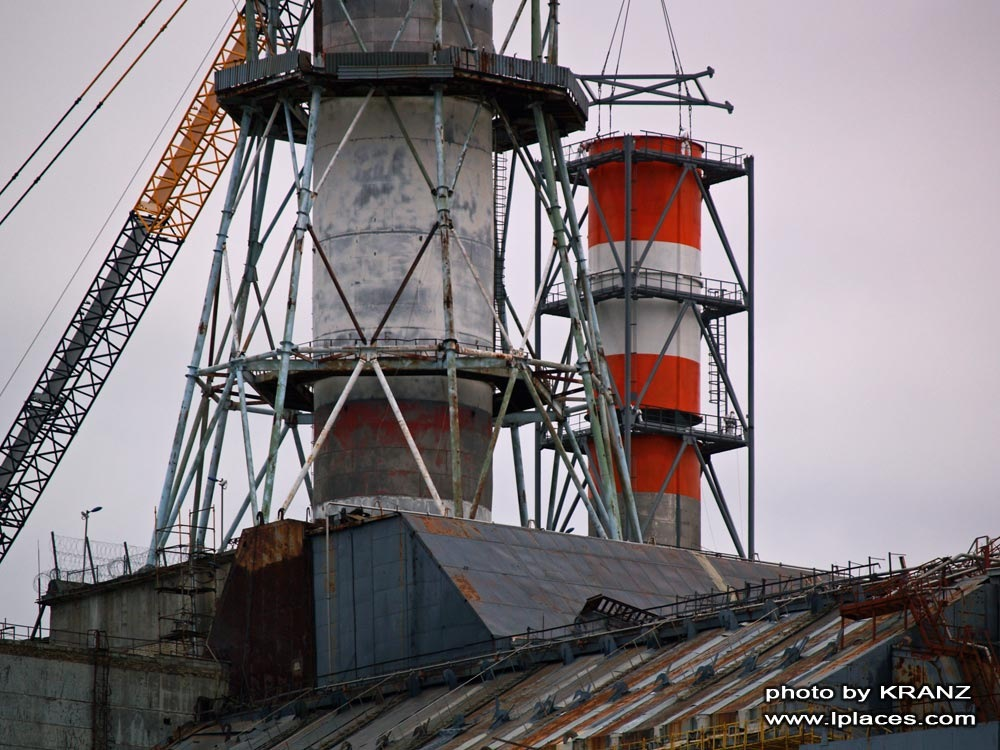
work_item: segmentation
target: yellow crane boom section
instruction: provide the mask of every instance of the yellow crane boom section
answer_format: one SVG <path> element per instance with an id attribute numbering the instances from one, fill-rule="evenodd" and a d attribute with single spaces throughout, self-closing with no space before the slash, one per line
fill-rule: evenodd
<path id="1" fill-rule="evenodd" d="M 185 239 L 236 148 L 239 132 L 238 124 L 229 118 L 216 99 L 214 87 L 215 71 L 244 62 L 246 58 L 245 18 L 239 13 L 233 26 L 187 111 L 135 206 L 135 214 L 148 233 L 181 241 Z"/>

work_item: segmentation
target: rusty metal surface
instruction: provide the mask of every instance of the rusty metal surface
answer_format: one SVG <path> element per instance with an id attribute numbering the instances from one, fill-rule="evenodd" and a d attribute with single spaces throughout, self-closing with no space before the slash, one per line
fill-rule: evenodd
<path id="1" fill-rule="evenodd" d="M 218 605 L 208 642 L 210 650 L 218 659 L 230 663 L 230 695 L 238 700 L 257 700 L 293 690 L 311 687 L 315 682 L 315 647 L 311 563 L 304 544 L 306 524 L 299 521 L 283 520 L 271 524 L 248 528 L 243 532 L 233 565 Z"/>
<path id="2" fill-rule="evenodd" d="M 914 684 L 960 684 L 964 679 L 957 661 L 935 661 L 933 667 L 910 647 L 917 627 L 900 612 L 872 620 L 847 621 L 832 604 L 815 612 L 805 609 L 758 619 L 729 630 L 719 627 L 652 649 L 644 636 L 636 636 L 609 652 L 571 656 L 583 642 L 573 642 L 564 660 L 533 664 L 529 658 L 521 669 L 486 679 L 481 675 L 461 678 L 453 689 L 437 687 L 408 698 L 395 687 L 399 702 L 386 711 L 369 702 L 373 719 L 349 732 L 327 733 L 320 727 L 346 726 L 329 711 L 303 719 L 303 725 L 315 728 L 299 735 L 303 740 L 324 735 L 356 750 L 474 750 L 507 747 L 553 748 L 572 737 L 574 748 L 632 747 L 636 743 L 683 737 L 689 732 L 723 735 L 727 727 L 740 726 L 745 731 L 761 731 L 762 710 L 821 712 L 844 710 L 843 703 L 793 702 L 765 704 L 764 689 L 771 686 Z M 876 713 L 906 710 L 949 712 L 948 706 L 871 703 L 860 709 Z M 977 593 L 984 579 L 967 580 L 949 589 L 949 600 Z M 447 519 L 434 519 L 441 538 L 462 540 L 470 537 L 446 533 L 456 530 Z M 295 741 L 285 745 L 276 740 L 252 745 L 257 748 L 300 747 Z M 431 670 L 420 677 L 431 678 L 441 673 Z M 795 658 L 788 658 L 792 647 L 798 648 Z M 757 660 L 747 669 L 750 656 Z"/>

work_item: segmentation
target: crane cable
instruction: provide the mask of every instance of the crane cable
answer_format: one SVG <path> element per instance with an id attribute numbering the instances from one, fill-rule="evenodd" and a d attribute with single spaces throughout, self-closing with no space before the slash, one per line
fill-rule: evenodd
<path id="1" fill-rule="evenodd" d="M 156 0 L 153 6 L 139 22 L 123 43 L 119 47 L 111 57 L 49 131 L 42 140 L 8 180 L 0 190 L 1 196 L 19 176 L 24 169 L 44 146 L 69 115 L 83 99 L 124 49 L 131 41 L 162 2 L 162 0 Z"/>
<path id="2" fill-rule="evenodd" d="M 618 33 L 619 25 L 622 29 L 621 40 L 616 65 L 616 75 L 620 63 L 625 34 L 625 25 L 628 19 L 628 10 L 625 3 L 630 8 L 631 0 L 622 0 L 613 30 L 604 62 L 602 66 L 601 73 L 602 78 L 606 73 L 607 69 Z M 601 111 L 599 105 L 598 112 L 597 135 L 601 135 Z M 609 121 L 608 125 L 611 129 L 611 104 L 608 105 Z M 602 83 L 598 82 L 598 99 L 601 98 Z M 624 24 L 622 24 L 622 18 L 624 12 Z M 612 96 L 615 87 L 612 84 Z"/>
<path id="3" fill-rule="evenodd" d="M 24 191 L 13 205 L 4 215 L 0 220 L 0 226 L 5 222 L 40 181 L 42 178 L 62 155 L 80 133 L 88 124 L 105 102 L 131 72 L 152 46 L 156 42 L 183 7 L 187 4 L 188 0 L 181 0 L 181 2 L 166 21 L 162 25 L 155 35 L 146 45 L 123 73 L 119 77 L 109 89 L 83 122 L 78 126 L 59 150 L 45 166 L 28 188 Z M 108 64 L 101 70 L 102 74 L 112 60 L 109 60 Z M 66 115 L 64 115 L 57 126 L 64 120 Z M 145 17 L 140 25 L 145 22 Z M 161 0 L 157 0 L 157 6 Z M 119 54 L 116 51 L 115 57 Z M 75 107 L 76 103 L 72 106 Z"/>
<path id="4" fill-rule="evenodd" d="M 219 46 L 219 42 L 230 25 L 231 14 L 225 21 L 189 80 L 185 85 L 178 98 L 149 147 L 137 166 L 132 176 L 82 258 L 76 267 L 12 371 L 0 389 L 0 399 L 5 394 L 12 381 L 20 370 L 25 360 L 36 344 L 43 331 L 96 246 L 111 220 L 117 213 L 123 201 L 135 182 L 136 178 L 166 130 L 176 119 L 175 114 L 187 97 L 190 90 L 212 54 Z"/>
<path id="5" fill-rule="evenodd" d="M 680 59 L 679 50 L 675 38 L 665 0 L 660 0 L 661 7 L 667 31 L 671 54 L 674 64 L 675 74 L 679 76 L 683 75 L 683 67 Z M 688 130 L 687 134 L 690 138 L 692 130 L 692 117 L 693 107 L 689 102 L 688 107 Z M 678 135 L 683 135 L 683 127 L 682 112 L 680 108 L 678 110 Z M 684 81 L 683 86 L 685 94 L 690 98 L 690 89 L 688 84 Z"/>

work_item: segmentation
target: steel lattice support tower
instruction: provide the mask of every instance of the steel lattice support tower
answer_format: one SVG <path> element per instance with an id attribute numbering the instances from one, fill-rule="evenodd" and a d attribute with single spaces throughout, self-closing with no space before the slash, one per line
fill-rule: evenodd
<path id="1" fill-rule="evenodd" d="M 640 523 L 636 539 L 700 548 L 701 484 L 706 483 L 740 556 L 746 553 L 712 459 L 717 454 L 743 448 L 750 452 L 748 549 L 753 553 L 752 517 L 753 501 L 753 161 L 737 148 L 672 136 L 648 133 L 600 138 L 579 144 L 567 158 L 571 179 L 588 194 L 589 284 L 593 295 L 629 470 L 615 476 L 616 484 L 633 486 Z M 734 248 L 710 189 L 713 185 L 741 178 L 745 180 L 749 221 L 744 249 Z M 707 232 L 715 235 L 728 263 L 732 280 L 705 278 L 701 272 L 702 213 L 711 219 Z M 741 389 L 727 357 L 728 319 L 741 320 L 746 326 L 748 353 L 745 387 Z M 557 282 L 548 287 L 542 313 L 567 315 L 566 287 Z M 701 351 L 707 353 L 708 394 L 701 394 Z M 576 427 L 589 446 L 596 443 L 583 422 Z"/>
<path id="2" fill-rule="evenodd" d="M 646 523 L 629 482 L 614 481 L 630 474 L 637 431 L 604 356 L 596 283 L 604 278 L 589 271 L 574 191 L 586 181 L 586 167 L 567 153 L 563 138 L 585 127 L 599 76 L 577 76 L 557 63 L 557 4 L 550 4 L 548 19 L 532 4 L 532 59 L 518 59 L 493 48 L 491 3 L 438 0 L 368 3 L 364 12 L 334 0 L 316 6 L 317 53 L 267 53 L 216 74 L 217 100 L 241 126 L 159 510 L 154 546 L 162 546 L 186 507 L 196 528 L 206 529 L 228 427 L 238 432 L 245 461 L 245 495 L 221 542 L 226 545 L 248 510 L 259 522 L 283 513 L 304 487 L 315 516 L 355 506 L 489 518 L 492 458 L 502 429 L 511 428 L 521 523 L 531 519 L 519 427 L 534 424 L 550 446 L 575 506 L 584 506 L 594 535 L 639 541 Z M 511 185 L 518 173 L 538 205 L 538 235 L 552 233 L 547 254 L 536 247 L 538 279 L 531 309 L 517 311 L 506 290 Z M 636 84 L 616 78 L 635 100 L 716 106 L 699 87 L 711 70 L 687 76 L 662 76 Z M 538 332 L 542 312 L 557 312 L 569 322 L 565 357 L 545 358 Z M 301 469 L 289 486 L 277 478 L 278 453 L 290 435 Z M 300 287 L 307 251 L 313 258 L 312 332 L 301 319 L 308 292 Z M 289 148 L 293 178 L 286 188 L 271 165 L 276 148 Z M 548 527 L 554 528 L 572 511 L 551 498 Z M 694 449 L 712 469 L 703 436 L 689 430 L 676 439 L 698 441 Z M 251 10 L 245 26 L 262 37 L 272 32 Z M 692 81 L 698 97 L 664 92 Z M 252 426 L 262 416 L 270 422 L 263 442 Z M 247 237 L 236 238 L 239 211 L 246 215 Z M 713 164 L 688 166 L 700 181 Z M 313 442 L 307 447 L 299 427 L 312 424 Z M 275 211 L 267 199 L 276 186 L 282 205 Z M 701 321 L 706 306 L 691 300 Z"/>

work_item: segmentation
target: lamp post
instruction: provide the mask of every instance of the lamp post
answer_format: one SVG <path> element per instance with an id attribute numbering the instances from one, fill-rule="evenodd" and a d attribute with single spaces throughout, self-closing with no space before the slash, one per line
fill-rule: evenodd
<path id="1" fill-rule="evenodd" d="M 223 536 L 225 535 L 224 506 L 224 496 L 228 483 L 226 478 L 209 476 L 208 480 L 217 483 L 220 489 L 220 525 L 220 531 Z"/>
<path id="2" fill-rule="evenodd" d="M 85 525 L 84 534 L 84 569 L 81 573 L 81 583 L 85 577 L 85 574 L 88 558 L 92 575 L 92 579 L 93 583 L 97 583 L 96 572 L 94 567 L 92 553 L 90 549 L 88 532 L 89 530 L 89 516 L 93 513 L 98 512 L 102 510 L 102 506 L 98 506 L 81 512 L 81 517 L 84 521 Z"/>

